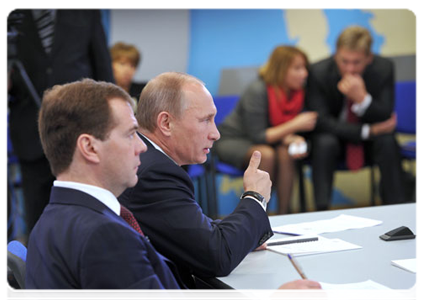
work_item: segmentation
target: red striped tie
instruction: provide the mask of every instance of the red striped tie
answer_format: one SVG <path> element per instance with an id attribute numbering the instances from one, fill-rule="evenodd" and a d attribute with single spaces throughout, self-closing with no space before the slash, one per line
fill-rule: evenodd
<path id="1" fill-rule="evenodd" d="M 349 170 L 355 171 L 358 170 L 363 167 L 364 163 L 364 153 L 363 144 L 361 143 L 356 144 L 354 143 L 347 143 L 346 148 L 346 164 Z M 348 110 L 347 121 L 350 123 L 358 123 L 359 120 L 357 116 L 352 112 L 351 108 L 352 104 L 353 104 L 351 100 L 347 100 L 348 102 Z"/>
<path id="2" fill-rule="evenodd" d="M 120 216 L 133 228 L 139 233 L 143 236 L 144 236 L 144 234 L 141 229 L 133 214 L 125 207 L 121 205 L 121 207 Z"/>

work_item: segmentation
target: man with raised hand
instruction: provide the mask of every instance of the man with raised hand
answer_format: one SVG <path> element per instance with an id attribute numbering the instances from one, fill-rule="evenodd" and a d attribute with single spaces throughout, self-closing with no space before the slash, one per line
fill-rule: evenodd
<path id="1" fill-rule="evenodd" d="M 260 170 L 260 152 L 255 152 L 244 175 L 244 193 L 238 205 L 232 213 L 221 220 L 212 220 L 204 214 L 195 199 L 193 183 L 185 170 L 180 167 L 189 164 L 199 164 L 204 163 L 213 143 L 221 137 L 214 122 L 216 109 L 211 95 L 199 79 L 184 73 L 169 72 L 161 74 L 149 81 L 142 93 L 138 105 L 136 117 L 140 126 L 139 133 L 148 150 L 140 155 L 142 163 L 137 173 L 139 179 L 136 186 L 125 191 L 119 198 L 120 202 L 131 209 L 147 236 L 158 251 L 176 263 L 183 274 L 185 282 L 191 287 L 195 286 L 191 276 L 193 274 L 203 277 L 226 276 L 242 261 L 247 254 L 260 246 L 273 235 L 266 211 L 266 206 L 271 194 L 271 183 L 268 173 Z"/>

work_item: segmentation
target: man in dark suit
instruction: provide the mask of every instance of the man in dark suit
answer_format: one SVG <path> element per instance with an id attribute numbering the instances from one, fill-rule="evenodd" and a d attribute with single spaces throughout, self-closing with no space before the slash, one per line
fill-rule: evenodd
<path id="1" fill-rule="evenodd" d="M 125 216 L 131 214 L 121 207 L 116 197 L 128 187 L 134 186 L 138 179 L 136 173 L 140 163 L 139 154 L 146 151 L 146 146 L 137 135 L 138 125 L 132 110 L 134 102 L 126 92 L 113 84 L 85 79 L 85 80 L 56 87 L 45 93 L 40 111 L 39 130 L 44 151 L 50 163 L 53 173 L 57 178 L 52 189 L 50 201 L 33 230 L 29 240 L 26 269 L 26 287 L 30 289 L 151 289 L 178 289 L 179 285 L 170 269 L 172 263 L 156 252 L 138 227 L 130 225 L 130 221 L 124 220 Z M 137 224 L 133 216 L 133 223 Z"/>
<path id="2" fill-rule="evenodd" d="M 319 112 L 319 116 L 315 131 L 312 138 L 312 171 L 315 202 L 318 210 L 324 210 L 328 208 L 331 200 L 333 179 L 333 174 L 341 158 L 345 159 L 348 167 L 352 170 L 358 170 L 365 161 L 372 161 L 378 165 L 381 173 L 381 198 L 385 204 L 404 202 L 404 196 L 401 184 L 401 170 L 399 148 L 393 132 L 396 125 L 396 117 L 393 113 L 394 105 L 394 71 L 392 62 L 386 59 L 371 53 L 372 38 L 369 32 L 362 27 L 354 26 L 344 30 L 337 40 L 337 49 L 335 55 L 312 65 L 309 76 L 306 100 L 307 109 Z"/>
<path id="3" fill-rule="evenodd" d="M 135 185 L 138 179 L 137 170 L 140 165 L 140 153 L 146 152 L 146 147 L 137 134 L 138 123 L 133 113 L 134 102 L 126 92 L 113 84 L 86 79 L 82 81 L 55 87 L 44 95 L 39 120 L 39 130 L 43 147 L 54 174 L 57 178 L 52 189 L 50 201 L 34 228 L 29 241 L 26 268 L 26 288 L 31 289 L 177 289 L 184 286 L 172 263 L 156 251 L 145 236 L 132 214 L 120 205 L 116 197 L 127 188 Z M 306 280 L 298 280 L 284 284 L 280 288 L 320 288 L 317 282 Z"/>
<path id="4" fill-rule="evenodd" d="M 92 78 L 98 80 L 113 82 L 113 76 L 110 57 L 102 24 L 99 10 L 15 10 L 9 16 L 9 21 L 17 23 L 14 27 L 19 34 L 14 45 L 8 47 L 15 50 L 10 59 L 19 59 L 35 89 L 37 99 L 42 97 L 44 90 L 57 84 L 61 84 L 85 78 Z M 51 186 L 54 179 L 42 149 L 37 130 L 37 117 L 39 109 L 39 103 L 31 96 L 25 83 L 22 79 L 17 68 L 12 68 L 10 94 L 12 99 L 9 103 L 10 112 L 9 119 L 11 139 L 14 152 L 18 158 L 22 174 L 22 180 L 25 203 L 26 225 L 29 233 L 48 202 Z"/>
<path id="5" fill-rule="evenodd" d="M 136 113 L 142 140 L 147 144 L 148 150 L 140 155 L 143 164 L 138 170 L 138 183 L 124 192 L 119 198 L 120 202 L 131 209 L 144 231 L 158 251 L 168 257 L 177 264 L 189 286 L 193 288 L 194 284 L 190 279 L 191 274 L 207 277 L 226 276 L 238 265 L 247 254 L 261 245 L 273 235 L 266 212 L 266 205 L 270 198 L 271 186 L 269 174 L 258 169 L 261 156 L 260 152 L 255 152 L 244 175 L 244 189 L 249 193 L 245 193 L 233 213 L 221 220 L 213 220 L 203 214 L 201 208 L 195 200 L 193 183 L 186 172 L 180 166 L 189 164 L 204 163 L 213 144 L 220 136 L 214 121 L 216 110 L 212 97 L 201 81 L 194 77 L 181 73 L 170 72 L 161 74 L 148 82 L 141 95 Z M 298 288 L 297 283 L 291 288 Z"/>

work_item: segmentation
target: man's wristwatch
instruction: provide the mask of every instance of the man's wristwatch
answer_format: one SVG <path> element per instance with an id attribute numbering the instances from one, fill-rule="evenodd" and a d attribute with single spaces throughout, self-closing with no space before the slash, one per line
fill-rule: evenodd
<path id="1" fill-rule="evenodd" d="M 240 198 L 241 200 L 246 197 L 251 197 L 255 199 L 260 203 L 261 203 L 264 208 L 266 209 L 267 205 L 266 199 L 259 193 L 252 191 L 245 191 L 241 196 Z"/>

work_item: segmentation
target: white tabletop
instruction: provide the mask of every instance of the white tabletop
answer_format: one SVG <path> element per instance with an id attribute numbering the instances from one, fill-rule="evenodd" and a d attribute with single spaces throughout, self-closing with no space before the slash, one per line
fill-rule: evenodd
<path id="1" fill-rule="evenodd" d="M 416 274 L 404 270 L 392 265 L 391 260 L 416 258 L 416 239 L 393 241 L 388 242 L 381 240 L 379 236 L 391 230 L 401 226 L 408 226 L 416 236 L 416 204 L 399 204 L 361 208 L 294 214 L 269 217 L 272 227 L 289 224 L 314 221 L 332 218 L 342 214 L 362 217 L 384 221 L 381 225 L 360 229 L 355 229 L 321 235 L 328 238 L 338 238 L 362 246 L 362 249 L 348 251 L 327 253 L 296 257 L 308 278 L 320 282 L 341 284 L 365 281 L 369 279 L 393 289 L 409 289 L 416 283 Z M 301 279 L 286 256 L 269 251 L 256 251 L 249 254 L 229 276 L 216 278 L 233 289 L 276 289 L 282 284 L 289 281 Z M 283 236 L 275 234 L 276 238 Z"/>

